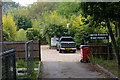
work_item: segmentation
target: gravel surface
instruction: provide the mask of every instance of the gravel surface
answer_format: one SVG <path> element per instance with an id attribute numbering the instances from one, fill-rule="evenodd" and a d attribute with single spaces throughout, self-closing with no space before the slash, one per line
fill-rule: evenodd
<path id="1" fill-rule="evenodd" d="M 51 62 L 51 61 L 58 62 L 58 61 L 63 62 L 76 62 L 80 61 L 80 51 L 78 51 L 75 53 L 70 52 L 72 53 L 65 52 L 63 53 L 58 53 L 60 52 L 55 49 L 48 49 L 50 48 L 46 45 L 45 45 L 43 46 L 42 47 L 42 61 L 46 61 Z"/>
<path id="2" fill-rule="evenodd" d="M 42 78 L 105 78 L 105 75 L 102 74 L 96 71 L 88 64 L 90 63 L 80 63 L 80 59 L 81 55 L 80 56 L 80 51 L 78 51 L 75 53 L 70 53 L 64 52 L 66 53 L 60 53 L 57 51 L 55 50 L 57 49 L 48 49 L 50 48 L 46 45 L 43 45 L 42 48 L 42 60 L 43 64 L 42 73 Z"/>

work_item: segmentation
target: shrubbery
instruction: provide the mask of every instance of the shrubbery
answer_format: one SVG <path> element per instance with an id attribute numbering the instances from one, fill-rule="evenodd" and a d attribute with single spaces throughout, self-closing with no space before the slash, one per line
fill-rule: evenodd
<path id="1" fill-rule="evenodd" d="M 27 41 L 28 40 L 37 40 L 41 37 L 40 33 L 38 29 L 30 28 L 28 28 L 26 32 Z"/>
<path id="2" fill-rule="evenodd" d="M 16 41 L 26 41 L 27 40 L 26 35 L 26 31 L 23 29 L 19 29 L 19 31 L 17 31 Z"/>

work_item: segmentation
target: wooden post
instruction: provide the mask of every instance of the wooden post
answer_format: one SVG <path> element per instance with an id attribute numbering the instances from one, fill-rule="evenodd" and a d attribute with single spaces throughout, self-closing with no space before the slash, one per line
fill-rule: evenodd
<path id="1" fill-rule="evenodd" d="M 41 62 L 41 41 L 39 39 L 39 59 Z"/>
<path id="2" fill-rule="evenodd" d="M 0 0 L 0 55 L 2 54 L 2 0 Z M 2 57 L 0 56 L 0 80 L 2 79 Z"/>
<path id="3" fill-rule="evenodd" d="M 108 50 L 108 59 L 111 59 L 111 55 L 109 47 L 110 46 L 109 41 L 109 34 L 108 36 L 107 44 Z"/>

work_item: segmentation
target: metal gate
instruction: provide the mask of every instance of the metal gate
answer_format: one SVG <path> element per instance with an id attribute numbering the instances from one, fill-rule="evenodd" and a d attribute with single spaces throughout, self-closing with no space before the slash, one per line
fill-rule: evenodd
<path id="1" fill-rule="evenodd" d="M 31 74 L 32 74 L 34 70 L 33 57 L 33 40 L 26 42 L 25 45 L 25 58 L 27 62 L 27 76 L 31 76 Z"/>
<path id="2" fill-rule="evenodd" d="M 16 80 L 16 60 L 15 53 L 15 49 L 11 49 L 11 50 L 6 51 L 1 54 L 0 53 L 0 58 L 2 58 L 2 79 L 5 80 Z"/>

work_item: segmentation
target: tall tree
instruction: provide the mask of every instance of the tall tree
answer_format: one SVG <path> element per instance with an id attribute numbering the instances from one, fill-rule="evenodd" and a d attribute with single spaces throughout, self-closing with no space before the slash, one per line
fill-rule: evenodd
<path id="1" fill-rule="evenodd" d="M 82 3 L 81 5 L 81 9 L 82 7 L 85 17 L 86 15 L 90 15 L 94 18 L 92 19 L 98 23 L 102 21 L 105 21 L 106 23 L 107 28 L 108 28 L 111 39 L 114 47 L 114 51 L 115 50 L 118 62 L 119 66 L 120 64 L 120 58 L 119 51 L 116 44 L 113 32 L 111 27 L 110 24 L 111 21 L 116 20 L 116 21 L 120 19 L 118 16 L 120 16 L 120 2 L 118 3 L 112 3 L 114 2 L 107 3 L 103 2 L 105 3 Z"/>
<path id="2" fill-rule="evenodd" d="M 12 18 L 11 14 L 8 13 L 7 17 L 5 14 L 3 17 L 3 31 L 7 32 L 9 34 L 10 38 L 10 39 L 7 40 L 11 41 L 15 41 L 16 37 L 16 32 L 17 26 L 16 26 L 14 21 L 13 20 L 13 16 Z"/>
<path id="3" fill-rule="evenodd" d="M 17 26 L 17 30 L 22 29 L 27 30 L 27 28 L 32 28 L 32 20 L 29 14 L 30 13 L 28 13 L 26 8 L 21 8 L 17 9 L 14 9 L 12 13 L 14 21 L 15 21 Z M 24 14 L 23 15 L 23 13 L 24 13 Z"/>

